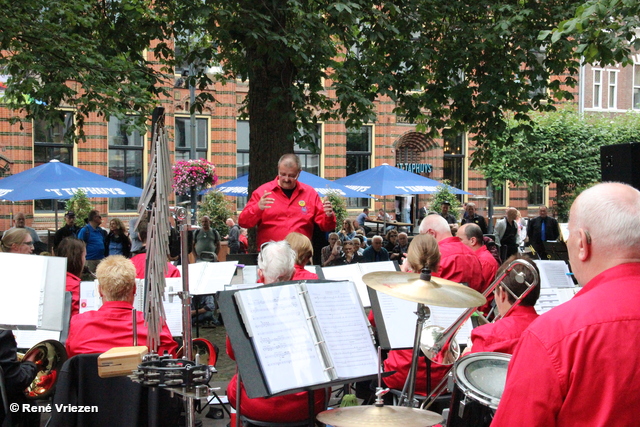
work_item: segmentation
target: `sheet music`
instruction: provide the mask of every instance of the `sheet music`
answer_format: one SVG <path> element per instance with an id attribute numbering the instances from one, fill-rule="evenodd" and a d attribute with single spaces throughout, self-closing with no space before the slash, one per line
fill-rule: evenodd
<path id="1" fill-rule="evenodd" d="M 207 295 L 214 294 L 219 291 L 224 291 L 224 285 L 231 284 L 238 264 L 236 261 L 228 261 L 224 262 L 198 262 L 193 264 L 189 264 L 189 292 L 193 295 Z M 182 266 L 178 266 L 182 275 Z"/>
<path id="2" fill-rule="evenodd" d="M 102 302 L 97 288 L 98 284 L 97 280 L 93 281 L 85 281 L 81 282 L 80 286 L 79 303 L 79 313 L 83 313 L 90 310 L 97 310 L 102 304 Z"/>
<path id="3" fill-rule="evenodd" d="M 542 288 L 540 292 L 540 296 L 534 308 L 538 314 L 542 314 L 561 304 L 570 300 L 582 288 L 576 287 L 571 288 Z"/>
<path id="4" fill-rule="evenodd" d="M 54 331 L 41 329 L 39 330 L 19 330 L 13 331 L 17 344 L 17 348 L 22 349 L 29 349 L 35 345 L 43 341 L 48 340 L 53 340 L 60 341 L 61 331 Z"/>
<path id="5" fill-rule="evenodd" d="M 572 288 L 575 286 L 571 278 L 571 274 L 565 261 L 559 260 L 534 260 L 540 272 L 540 288 Z"/>
<path id="6" fill-rule="evenodd" d="M 319 352 L 313 339 L 314 333 L 308 324 L 296 284 L 283 286 L 261 287 L 255 289 L 239 291 L 235 294 L 235 298 L 259 359 L 265 379 L 271 394 L 295 388 L 327 382 L 329 379 L 324 369 Z"/>
<path id="7" fill-rule="evenodd" d="M 441 326 L 445 330 L 450 326 L 468 309 L 462 308 L 454 308 L 434 306 L 429 306 L 431 313 L 431 315 L 426 324 Z M 462 326 L 456 335 L 456 340 L 459 345 L 467 343 L 470 337 L 473 326 L 469 318 Z"/>
<path id="8" fill-rule="evenodd" d="M 359 264 L 348 264 L 339 266 L 323 267 L 322 270 L 324 277 L 327 280 L 350 281 L 355 283 L 360 299 L 362 302 L 364 307 L 370 307 L 371 305 L 369 297 L 366 289 L 366 285 L 362 280 L 362 273 L 359 267 Z"/>
<path id="9" fill-rule="evenodd" d="M 396 271 L 395 264 L 391 261 L 385 261 L 381 262 L 361 263 L 344 265 L 340 266 L 324 267 L 322 269 L 325 279 L 329 280 L 350 281 L 355 283 L 360 299 L 364 307 L 370 307 L 371 304 L 366 285 L 362 279 L 363 275 L 370 272 L 383 271 Z"/>
<path id="10" fill-rule="evenodd" d="M 309 283 L 305 284 L 315 314 L 335 369 L 339 378 L 354 378 L 369 375 L 375 375 L 377 371 L 377 354 L 354 282 L 336 282 L 334 283 Z"/>
<path id="11" fill-rule="evenodd" d="M 376 291 L 384 323 L 391 349 L 413 348 L 415 334 L 417 303 L 399 298 L 377 291 Z"/>

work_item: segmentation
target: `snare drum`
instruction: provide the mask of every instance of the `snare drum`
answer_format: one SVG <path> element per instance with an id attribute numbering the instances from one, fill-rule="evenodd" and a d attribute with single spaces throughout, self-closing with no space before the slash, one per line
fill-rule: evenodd
<path id="1" fill-rule="evenodd" d="M 446 427 L 488 427 L 491 423 L 503 392 L 506 380 L 507 368 L 512 355 L 502 353 L 482 352 L 468 355 L 459 360 L 455 365 L 453 371 L 454 383 L 450 410 Z"/>

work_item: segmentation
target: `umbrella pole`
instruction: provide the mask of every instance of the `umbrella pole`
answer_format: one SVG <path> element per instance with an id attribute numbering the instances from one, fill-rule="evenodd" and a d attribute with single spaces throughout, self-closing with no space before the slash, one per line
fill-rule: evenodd
<path id="1" fill-rule="evenodd" d="M 54 207 L 55 219 L 55 228 L 57 231 L 58 227 L 58 201 L 59 200 L 55 199 L 55 204 L 54 202 L 55 209 Z"/>

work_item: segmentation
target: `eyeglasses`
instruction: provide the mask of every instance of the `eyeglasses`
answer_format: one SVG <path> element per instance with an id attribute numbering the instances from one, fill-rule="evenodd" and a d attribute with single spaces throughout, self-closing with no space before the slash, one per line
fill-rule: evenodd
<path id="1" fill-rule="evenodd" d="M 34 245 L 33 241 L 28 241 L 30 242 L 23 242 L 22 244 L 30 246 L 33 246 Z"/>

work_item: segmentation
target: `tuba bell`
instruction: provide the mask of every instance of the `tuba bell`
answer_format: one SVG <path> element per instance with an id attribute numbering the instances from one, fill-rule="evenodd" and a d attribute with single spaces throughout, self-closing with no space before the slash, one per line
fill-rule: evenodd
<path id="1" fill-rule="evenodd" d="M 23 391 L 28 400 L 46 399 L 53 393 L 58 376 L 59 371 L 64 363 L 67 359 L 67 354 L 65 348 L 59 341 L 53 340 L 45 340 L 33 346 L 23 355 L 18 355 L 18 360 L 23 361 L 31 358 L 35 355 L 35 363 L 39 369 L 37 375 L 28 387 Z"/>

